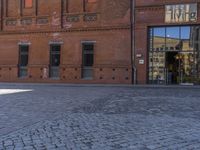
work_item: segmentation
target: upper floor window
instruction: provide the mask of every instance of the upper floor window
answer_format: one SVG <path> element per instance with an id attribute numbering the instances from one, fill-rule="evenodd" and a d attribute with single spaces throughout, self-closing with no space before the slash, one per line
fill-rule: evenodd
<path id="1" fill-rule="evenodd" d="M 24 0 L 24 7 L 27 8 L 32 8 L 33 6 L 33 0 Z"/>

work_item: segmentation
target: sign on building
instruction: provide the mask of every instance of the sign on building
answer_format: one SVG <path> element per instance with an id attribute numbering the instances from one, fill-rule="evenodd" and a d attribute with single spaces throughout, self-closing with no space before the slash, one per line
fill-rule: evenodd
<path id="1" fill-rule="evenodd" d="M 180 4 L 178 5 L 166 5 L 165 8 L 165 22 L 168 23 L 174 23 L 195 22 L 197 21 L 197 4 Z"/>

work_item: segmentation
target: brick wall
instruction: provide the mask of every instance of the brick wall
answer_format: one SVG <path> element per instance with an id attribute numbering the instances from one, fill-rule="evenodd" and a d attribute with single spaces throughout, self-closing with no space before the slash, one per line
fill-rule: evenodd
<path id="1" fill-rule="evenodd" d="M 135 21 L 135 54 L 141 54 L 143 58 L 136 58 L 135 63 L 135 64 L 137 68 L 137 82 L 140 84 L 146 84 L 148 81 L 148 31 L 148 27 L 157 26 L 165 26 L 182 25 L 186 25 L 199 24 L 200 22 L 200 11 L 198 10 L 198 20 L 197 22 L 193 22 L 174 24 L 169 24 L 165 23 L 165 5 L 168 4 L 183 4 L 194 3 L 198 3 L 198 9 L 200 8 L 200 0 L 181 0 L 183 1 L 175 0 L 136 0 L 135 15 L 136 16 Z M 144 59 L 145 63 L 146 64 L 139 64 L 139 59 Z"/>
<path id="2" fill-rule="evenodd" d="M 55 82 L 78 83 L 131 83 L 132 72 L 131 57 L 130 20 L 130 0 L 93 0 L 88 4 L 83 4 L 83 0 L 70 0 L 66 1 L 56 0 L 33 0 L 33 7 L 29 8 L 24 8 L 23 4 L 23 0 L 1 0 L 1 6 L 3 14 L 1 19 L 2 23 L 2 30 L 0 33 L 0 81 L 27 82 Z M 82 56 L 82 52 L 81 41 L 88 41 L 86 40 L 96 41 L 95 45 L 94 64 L 94 76 L 93 80 L 81 80 Z M 50 49 L 49 42 L 52 41 L 62 41 L 61 51 L 60 79 L 54 80 L 47 78 L 43 79 L 44 68 L 49 68 L 49 53 Z M 28 66 L 28 78 L 18 79 L 19 44 L 20 42 L 26 42 L 30 43 L 29 59 Z"/>

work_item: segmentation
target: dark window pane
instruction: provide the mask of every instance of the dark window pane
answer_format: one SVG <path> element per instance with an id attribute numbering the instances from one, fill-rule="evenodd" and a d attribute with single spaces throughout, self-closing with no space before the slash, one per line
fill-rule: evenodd
<path id="1" fill-rule="evenodd" d="M 28 59 L 28 55 L 29 47 L 28 45 L 20 45 L 19 50 L 19 77 L 26 77 L 28 73 L 27 72 Z"/>
<path id="2" fill-rule="evenodd" d="M 94 44 L 92 43 L 85 43 L 87 44 L 83 44 L 83 62 L 82 77 L 85 79 L 91 79 L 93 76 L 93 67 L 92 69 L 94 62 Z"/>
<path id="3" fill-rule="evenodd" d="M 59 52 L 60 54 L 60 45 L 53 45 L 52 48 L 52 52 Z"/>
<path id="4" fill-rule="evenodd" d="M 94 49 L 94 45 L 92 44 L 84 44 L 83 48 L 85 52 L 86 51 L 93 51 Z"/>
<path id="5" fill-rule="evenodd" d="M 19 51 L 20 55 L 19 60 L 19 65 L 22 66 L 27 66 L 28 64 L 28 52 L 29 46 L 22 45 L 21 47 L 20 45 L 20 53 Z"/>
<path id="6" fill-rule="evenodd" d="M 20 46 L 20 52 L 23 53 L 28 53 L 29 46 Z"/>
<path id="7" fill-rule="evenodd" d="M 93 60 L 94 62 L 93 54 L 85 54 L 84 57 L 84 66 L 93 66 Z"/>
<path id="8" fill-rule="evenodd" d="M 50 77 L 53 78 L 57 78 L 59 77 L 59 73 L 60 59 L 60 52 L 61 46 L 59 45 L 51 45 L 50 60 Z"/>
<path id="9" fill-rule="evenodd" d="M 51 48 L 51 56 L 50 61 L 51 59 L 50 65 L 53 66 L 59 66 L 60 64 L 60 45 L 52 45 Z"/>
<path id="10" fill-rule="evenodd" d="M 28 64 L 28 55 L 21 55 L 20 67 L 21 66 L 27 66 Z"/>
<path id="11" fill-rule="evenodd" d="M 59 66 L 60 64 L 60 54 L 53 54 L 51 57 L 51 66 Z"/>
<path id="12" fill-rule="evenodd" d="M 94 61 L 94 53 L 93 55 L 94 51 L 94 44 L 83 44 L 83 66 L 88 66 L 86 67 L 91 66 L 92 68 Z"/>

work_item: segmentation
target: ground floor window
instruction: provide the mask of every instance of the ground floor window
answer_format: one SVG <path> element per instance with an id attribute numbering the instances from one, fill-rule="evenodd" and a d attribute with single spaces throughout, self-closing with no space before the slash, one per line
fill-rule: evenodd
<path id="1" fill-rule="evenodd" d="M 82 43 L 82 54 L 83 52 L 82 61 L 83 59 L 82 64 L 82 78 L 85 79 L 92 79 L 93 77 L 93 71 L 94 55 L 94 43 L 86 42 L 88 43 Z"/>
<path id="2" fill-rule="evenodd" d="M 199 82 L 200 72 L 200 28 L 199 24 L 194 26 L 184 26 L 162 27 L 153 27 L 149 28 L 149 73 L 148 75 L 149 83 L 156 84 L 171 84 L 186 83 L 190 83 Z"/>
<path id="3" fill-rule="evenodd" d="M 52 44 L 54 45 L 50 45 L 50 61 L 49 74 L 50 78 L 59 78 L 59 71 L 60 67 L 59 69 L 60 63 L 60 52 L 61 46 L 56 44 Z"/>
<path id="4" fill-rule="evenodd" d="M 29 45 L 20 45 L 19 48 L 19 56 L 18 71 L 19 69 L 18 74 L 18 76 L 21 77 L 26 77 L 28 73 L 27 72 L 28 58 L 29 49 Z"/>

